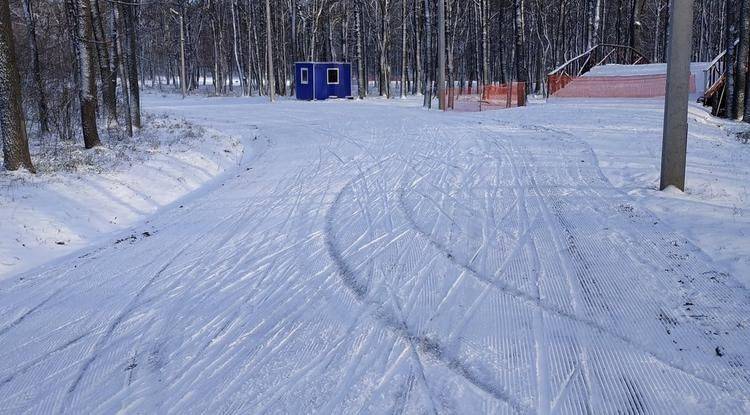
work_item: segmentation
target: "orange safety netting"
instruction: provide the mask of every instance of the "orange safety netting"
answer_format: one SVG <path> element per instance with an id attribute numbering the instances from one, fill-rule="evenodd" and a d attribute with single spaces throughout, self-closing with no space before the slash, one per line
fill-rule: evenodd
<path id="1" fill-rule="evenodd" d="M 475 112 L 524 106 L 526 103 L 526 92 L 525 83 L 514 82 L 509 84 L 493 85 L 487 85 L 476 90 L 460 88 L 448 88 L 446 92 L 447 104 L 448 110 L 463 112 Z"/>
<path id="2" fill-rule="evenodd" d="M 565 98 L 649 98 L 662 97 L 666 95 L 666 75 L 654 75 L 614 76 L 593 76 L 571 77 L 567 75 L 552 75 L 548 77 L 548 85 L 550 97 Z M 695 76 L 691 74 L 690 83 L 690 92 L 694 93 L 696 89 Z"/>

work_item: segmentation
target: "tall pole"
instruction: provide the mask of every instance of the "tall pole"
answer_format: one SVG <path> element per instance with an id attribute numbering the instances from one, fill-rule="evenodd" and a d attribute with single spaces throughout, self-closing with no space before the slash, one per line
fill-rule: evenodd
<path id="1" fill-rule="evenodd" d="M 437 56 L 438 60 L 437 87 L 438 91 L 439 106 L 440 110 L 446 111 L 446 84 L 445 80 L 446 74 L 446 47 L 445 24 L 445 0 L 438 0 L 438 6 L 437 4 L 438 14 L 438 52 Z"/>
<path id="2" fill-rule="evenodd" d="M 269 88 L 269 97 L 271 102 L 275 102 L 275 81 L 274 76 L 273 53 L 272 41 L 271 22 L 271 15 L 270 0 L 266 0 L 266 29 L 267 51 L 267 61 Z"/>
<path id="3" fill-rule="evenodd" d="M 660 189 L 663 190 L 672 185 L 684 192 L 685 186 L 686 156 L 687 147 L 689 85 L 690 79 L 690 60 L 692 47 L 693 0 L 671 0 L 670 10 L 667 79 L 667 89 L 665 107 Z"/>

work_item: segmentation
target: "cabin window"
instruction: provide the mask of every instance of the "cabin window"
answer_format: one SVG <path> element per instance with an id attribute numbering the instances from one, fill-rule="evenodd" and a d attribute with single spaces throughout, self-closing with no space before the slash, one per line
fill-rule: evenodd
<path id="1" fill-rule="evenodd" d="M 327 70 L 327 83 L 330 84 L 339 84 L 339 69 L 337 68 L 330 68 L 328 69 Z"/>
<path id="2" fill-rule="evenodd" d="M 300 80 L 301 84 L 308 84 L 308 68 L 301 68 L 301 73 Z"/>

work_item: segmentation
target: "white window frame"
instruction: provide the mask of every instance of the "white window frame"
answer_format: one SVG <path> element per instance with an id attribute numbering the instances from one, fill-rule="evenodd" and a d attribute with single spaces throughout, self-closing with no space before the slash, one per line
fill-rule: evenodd
<path id="1" fill-rule="evenodd" d="M 305 85 L 309 84 L 309 72 L 308 68 L 301 68 L 300 80 L 300 84 Z"/>
<path id="2" fill-rule="evenodd" d="M 327 68 L 326 76 L 327 84 L 330 85 L 339 85 L 340 83 L 340 72 L 339 68 Z M 336 82 L 330 82 L 330 74 L 332 71 L 336 72 Z"/>

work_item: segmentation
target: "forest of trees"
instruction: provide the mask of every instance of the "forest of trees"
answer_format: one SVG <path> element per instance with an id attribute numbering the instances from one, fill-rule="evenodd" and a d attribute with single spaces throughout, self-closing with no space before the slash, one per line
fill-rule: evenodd
<path id="1" fill-rule="evenodd" d="M 0 2 L 0 128 L 2 132 L 5 169 L 33 168 L 27 142 L 46 135 L 56 140 L 81 141 L 86 149 L 100 145 L 100 133 L 132 135 L 141 125 L 139 88 L 172 89 L 188 93 L 282 96 L 294 93 L 293 66 L 294 61 L 352 61 L 360 97 L 370 92 L 388 98 L 422 93 L 428 106 L 436 86 L 440 16 L 444 16 L 446 77 L 447 85 L 476 86 L 515 80 L 527 83 L 528 93 L 544 93 L 547 72 L 597 44 L 619 44 L 637 49 L 653 62 L 665 62 L 670 0 L 443 0 L 360 0 L 12 0 Z M 735 119 L 744 115 L 750 26 L 750 0 L 695 0 L 693 60 L 709 61 L 729 47 L 728 84 L 730 96 L 728 110 Z"/>

